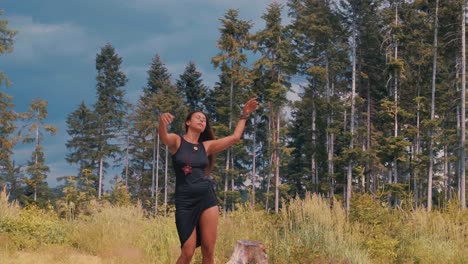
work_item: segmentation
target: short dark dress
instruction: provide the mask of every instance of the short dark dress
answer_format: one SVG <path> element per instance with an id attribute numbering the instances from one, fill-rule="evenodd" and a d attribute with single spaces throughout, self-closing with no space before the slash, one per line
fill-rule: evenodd
<path id="1" fill-rule="evenodd" d="M 217 199 L 214 190 L 214 184 L 213 180 L 205 175 L 205 168 L 208 166 L 209 162 L 206 152 L 202 143 L 196 144 L 188 143 L 181 135 L 181 143 L 179 148 L 176 153 L 172 156 L 173 164 L 176 176 L 176 189 L 175 194 L 176 216 L 176 225 L 180 241 L 182 247 L 193 231 L 196 226 L 197 230 L 197 240 L 196 245 L 198 248 L 201 244 L 201 236 L 199 224 L 200 215 L 204 210 L 217 205 Z M 182 169 L 187 164 L 192 165 L 192 172 L 187 175 L 185 175 Z"/>

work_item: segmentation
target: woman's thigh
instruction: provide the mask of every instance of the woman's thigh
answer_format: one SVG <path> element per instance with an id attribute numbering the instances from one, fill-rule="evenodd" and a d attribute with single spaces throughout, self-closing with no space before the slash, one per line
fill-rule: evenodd
<path id="1" fill-rule="evenodd" d="M 200 217 L 200 224 L 201 240 L 202 246 L 214 247 L 215 241 L 216 243 L 217 233 L 217 228 L 219 215 L 218 208 L 217 206 L 213 206 L 203 211 Z"/>

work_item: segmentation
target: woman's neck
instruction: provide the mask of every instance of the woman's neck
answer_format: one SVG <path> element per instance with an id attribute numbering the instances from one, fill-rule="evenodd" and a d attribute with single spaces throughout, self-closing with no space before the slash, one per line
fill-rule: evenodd
<path id="1" fill-rule="evenodd" d="M 196 144 L 198 143 L 199 138 L 200 134 L 193 132 L 192 133 L 189 129 L 189 132 L 188 130 L 184 136 L 185 140 L 191 143 Z"/>

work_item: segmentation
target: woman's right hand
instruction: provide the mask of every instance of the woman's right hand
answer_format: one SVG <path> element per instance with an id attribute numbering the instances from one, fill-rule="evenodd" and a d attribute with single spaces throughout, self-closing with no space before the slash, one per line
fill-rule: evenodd
<path id="1" fill-rule="evenodd" d="M 173 133 L 168 133 L 168 127 L 173 121 L 175 117 L 172 114 L 168 113 L 164 113 L 160 115 L 159 126 L 159 135 L 162 142 L 166 145 L 167 145 L 171 154 L 175 154 L 175 153 L 179 147 L 180 143 L 180 137 L 177 135 Z"/>
<path id="2" fill-rule="evenodd" d="M 167 127 L 169 125 L 173 122 L 174 118 L 174 116 L 172 114 L 168 113 L 163 113 L 160 117 L 160 121 L 163 125 Z"/>

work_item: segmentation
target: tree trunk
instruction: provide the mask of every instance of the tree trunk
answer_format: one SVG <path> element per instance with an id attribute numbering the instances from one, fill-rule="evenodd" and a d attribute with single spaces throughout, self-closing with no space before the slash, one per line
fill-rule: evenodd
<path id="1" fill-rule="evenodd" d="M 319 188 L 318 187 L 318 183 L 317 166 L 315 153 L 317 148 L 316 147 L 317 142 L 316 141 L 316 110 L 315 103 L 313 103 L 312 106 L 312 115 L 311 119 L 312 125 L 311 131 L 312 139 L 312 145 L 314 146 L 314 150 L 312 151 L 311 160 L 311 180 L 313 188 L 313 192 L 317 193 Z"/>
<path id="2" fill-rule="evenodd" d="M 98 197 L 99 201 L 101 199 L 102 191 L 103 172 L 103 159 L 104 158 L 100 157 L 99 162 L 99 175 L 98 192 Z"/>
<path id="3" fill-rule="evenodd" d="M 130 134 L 129 136 L 128 126 L 127 129 L 126 146 L 125 163 L 125 185 L 128 190 L 128 180 L 129 162 L 129 142 Z"/>
<path id="4" fill-rule="evenodd" d="M 443 155 L 444 159 L 443 172 L 443 179 L 444 185 L 445 197 L 446 201 L 449 201 L 449 194 L 450 190 L 449 185 L 449 166 L 448 149 L 448 145 L 446 144 L 444 144 L 443 150 L 444 154 Z"/>
<path id="5" fill-rule="evenodd" d="M 35 170 L 37 170 L 38 160 L 38 155 L 37 155 L 39 143 L 39 124 L 36 128 L 36 132 L 35 141 L 36 142 L 35 147 Z M 38 181 L 36 178 L 36 183 L 34 185 L 34 201 L 37 201 L 37 187 Z"/>
<path id="6" fill-rule="evenodd" d="M 356 32 L 356 26 L 353 22 L 353 28 L 352 51 L 352 86 L 351 101 L 350 124 L 350 142 L 349 147 L 351 151 L 354 147 L 354 134 L 355 112 L 355 104 L 356 82 L 356 37 L 357 39 Z M 352 171 L 353 161 L 351 157 L 348 162 L 347 179 L 346 196 L 346 210 L 349 214 L 350 208 L 351 197 L 352 191 Z"/>
<path id="7" fill-rule="evenodd" d="M 155 183 L 156 181 L 155 176 L 156 158 L 156 151 L 157 144 L 155 136 L 155 132 L 153 129 L 153 144 L 152 163 L 152 173 L 151 192 L 151 197 L 154 198 L 155 194 Z M 159 132 L 158 134 L 158 141 L 159 139 Z"/>
<path id="8" fill-rule="evenodd" d="M 155 185 L 154 190 L 155 212 L 155 216 L 157 215 L 158 209 L 159 186 L 159 170 L 160 150 L 160 140 L 159 133 L 157 133 L 156 155 L 155 161 L 154 159 L 153 161 L 153 172 L 155 169 Z"/>
<path id="9" fill-rule="evenodd" d="M 398 69 L 395 69 L 394 74 L 394 113 L 394 137 L 397 138 L 398 136 L 398 74 Z M 393 182 L 398 183 L 398 162 L 396 154 L 394 158 L 393 171 Z M 398 41 L 394 35 L 395 39 L 394 46 L 394 57 L 395 63 L 398 59 Z M 398 6 L 396 3 L 395 10 L 395 24 L 397 27 L 398 23 Z"/>
<path id="10" fill-rule="evenodd" d="M 253 161 L 252 170 L 252 197 L 251 204 L 253 208 L 255 208 L 256 196 L 255 191 L 256 193 L 256 185 L 255 187 L 256 179 L 256 131 L 257 129 L 256 120 L 257 119 L 253 118 L 253 126 L 254 130 L 253 135 L 253 146 L 252 157 Z"/>
<path id="11" fill-rule="evenodd" d="M 167 207 L 168 189 L 167 191 L 168 185 L 168 163 L 169 159 L 168 158 L 169 154 L 168 150 L 168 146 L 166 144 L 165 151 L 165 165 L 164 190 L 164 216 L 167 216 Z"/>
<path id="12" fill-rule="evenodd" d="M 327 130 L 327 163 L 329 179 L 330 186 L 329 190 L 329 196 L 331 199 L 334 197 L 335 187 L 334 164 L 334 159 L 333 161 L 334 153 L 334 149 L 335 135 L 332 131 L 331 133 Z M 327 120 L 327 128 L 330 128 L 332 126 L 333 122 L 333 110 L 329 114 Z M 334 82 L 331 86 L 331 89 L 329 94 L 329 98 L 334 95 Z"/>
<path id="13" fill-rule="evenodd" d="M 269 198 L 270 194 L 271 178 L 272 171 L 271 166 L 273 164 L 273 160 L 274 160 L 273 154 L 271 154 L 270 157 L 270 168 L 268 173 L 267 188 L 266 193 L 265 210 L 268 211 L 269 209 Z"/>
<path id="14" fill-rule="evenodd" d="M 231 148 L 228 148 L 227 151 L 225 173 L 225 180 L 223 206 L 223 217 L 225 217 L 227 212 L 227 196 L 229 181 L 229 169 Z M 233 131 L 232 130 L 232 122 L 233 98 L 233 94 L 234 84 L 231 75 L 230 86 L 230 112 L 228 128 L 229 126 L 229 132 Z"/>
<path id="15" fill-rule="evenodd" d="M 275 159 L 275 209 L 275 213 L 279 213 L 279 187 L 280 183 L 279 176 L 279 151 L 280 123 L 280 115 L 281 111 L 279 107 L 277 111 L 276 132 L 277 132 L 275 146 L 275 154 L 276 152 Z"/>
<path id="16" fill-rule="evenodd" d="M 466 0 L 463 1 L 462 24 L 462 48 L 462 63 L 461 61 L 462 68 L 461 101 L 460 106 L 461 104 L 461 127 L 460 150 L 460 179 L 459 181 L 460 189 L 459 188 L 461 208 L 466 209 L 465 184 L 465 132 L 466 122 L 465 111 L 466 111 L 465 107 L 466 101 L 465 103 L 466 75 L 466 39 L 465 35 L 466 11 Z"/>
<path id="17" fill-rule="evenodd" d="M 235 207 L 234 192 L 235 188 L 234 175 L 232 175 L 231 180 L 231 191 L 232 189 L 231 205 L 232 211 L 235 211 Z M 231 152 L 231 157 L 230 161 L 231 163 L 230 167 L 233 168 L 234 168 L 234 154 L 235 154 L 232 150 Z"/>
<path id="18" fill-rule="evenodd" d="M 431 114 L 430 116 L 432 122 L 435 118 L 435 94 L 436 84 L 437 62 L 438 28 L 438 0 L 436 0 L 435 18 L 434 33 L 434 40 L 433 67 L 432 76 L 431 99 Z M 430 141 L 429 144 L 429 159 L 428 178 L 428 182 L 427 197 L 428 195 L 427 204 L 427 210 L 430 211 L 432 210 L 432 182 L 433 176 L 434 156 L 434 152 L 433 125 L 429 129 L 429 137 Z"/>
<path id="19" fill-rule="evenodd" d="M 417 105 L 417 109 L 416 122 L 417 130 L 415 146 L 414 149 L 416 162 L 419 162 L 420 147 L 421 145 L 420 138 L 420 103 L 418 100 Z M 417 180 L 419 173 L 415 174 L 413 177 L 414 200 L 414 208 L 417 208 L 419 205 L 419 195 L 418 182 Z M 419 88 L 418 86 L 418 98 L 420 94 Z"/>
<path id="20" fill-rule="evenodd" d="M 251 263 L 262 264 L 268 264 L 268 257 L 265 251 L 267 247 L 262 243 L 258 241 L 244 240 L 238 240 L 235 247 L 230 259 L 227 264 L 247 264 Z"/>

